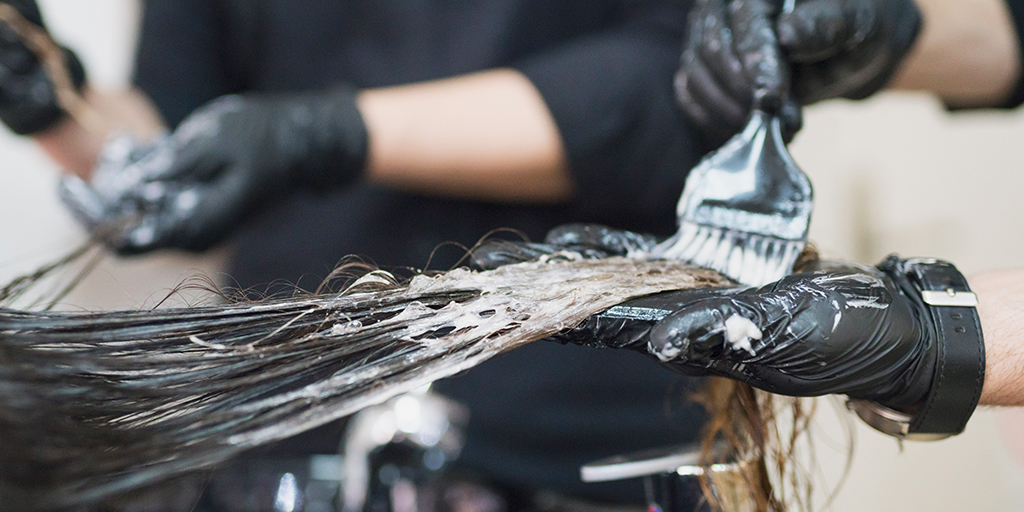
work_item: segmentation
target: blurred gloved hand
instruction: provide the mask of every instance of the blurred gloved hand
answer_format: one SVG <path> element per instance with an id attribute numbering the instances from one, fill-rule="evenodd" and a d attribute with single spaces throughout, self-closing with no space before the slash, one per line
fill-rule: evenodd
<path id="1" fill-rule="evenodd" d="M 137 185 L 120 196 L 119 201 L 137 203 L 139 215 L 123 235 L 115 237 L 113 242 L 120 253 L 139 253 L 166 247 L 198 251 L 206 249 L 222 241 L 251 214 L 288 196 L 297 190 L 326 191 L 352 183 L 362 175 L 367 153 L 367 133 L 352 90 L 340 90 L 275 96 L 259 95 L 222 97 L 195 111 L 170 137 L 170 160 L 162 170 L 145 175 Z"/>
<path id="2" fill-rule="evenodd" d="M 697 0 L 689 14 L 689 32 L 675 86 L 680 106 L 709 143 L 716 147 L 741 130 L 752 109 L 759 106 L 781 116 L 786 134 L 794 134 L 801 126 L 800 106 L 831 98 L 862 99 L 885 86 L 916 39 L 921 23 L 921 16 L 913 0 L 795 0 L 792 11 L 781 12 L 782 0 Z"/>
<path id="3" fill-rule="evenodd" d="M 59 104 L 54 86 L 37 56 L 24 42 L 12 26 L 0 20 L 0 120 L 16 133 L 26 135 L 42 131 L 54 125 L 66 115 Z M 34 0 L 3 0 L 36 30 L 46 31 L 38 6 Z M 73 86 L 80 90 L 85 81 L 85 72 L 78 58 L 68 49 L 62 47 L 64 62 Z"/>

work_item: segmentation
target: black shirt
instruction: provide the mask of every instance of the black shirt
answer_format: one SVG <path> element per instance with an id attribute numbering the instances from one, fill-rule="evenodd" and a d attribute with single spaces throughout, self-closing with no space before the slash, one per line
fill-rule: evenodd
<path id="1" fill-rule="evenodd" d="M 404 266 L 447 269 L 466 253 L 451 241 L 468 247 L 495 228 L 514 228 L 537 240 L 550 228 L 564 222 L 595 222 L 667 236 L 675 229 L 675 206 L 688 171 L 702 152 L 674 104 L 671 78 L 678 64 L 687 2 L 659 0 L 378 0 L 369 2 L 310 0 L 148 0 L 145 4 L 135 81 L 153 99 L 172 127 L 201 104 L 225 94 L 253 91 L 292 91 L 325 88 L 344 83 L 363 88 L 416 82 L 497 67 L 514 67 L 526 75 L 540 92 L 553 115 L 565 144 L 577 192 L 566 204 L 539 206 L 460 201 L 360 185 L 328 196 L 290 196 L 241 229 L 230 273 L 239 287 L 264 290 L 273 281 L 314 288 L 344 256 L 356 254 L 386 269 Z M 698 408 L 685 402 L 693 384 L 637 354 L 540 343 L 520 349 L 435 386 L 471 408 L 468 442 L 459 463 L 507 485 L 548 489 L 600 499 L 639 502 L 642 496 L 639 482 L 611 485 L 581 484 L 577 467 L 595 458 L 694 439 L 702 421 Z M 338 438 L 327 428 L 285 446 L 310 452 L 335 452 Z"/>

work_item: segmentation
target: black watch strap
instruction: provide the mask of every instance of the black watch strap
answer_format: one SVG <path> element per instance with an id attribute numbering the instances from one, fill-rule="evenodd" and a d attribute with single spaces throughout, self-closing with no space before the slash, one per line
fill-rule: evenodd
<path id="1" fill-rule="evenodd" d="M 915 414 L 909 425 L 909 433 L 956 435 L 962 432 L 978 403 L 984 381 L 985 360 L 983 336 L 976 308 L 977 298 L 971 291 L 964 276 L 950 263 L 933 259 L 908 259 L 901 264 L 908 278 L 921 294 L 922 301 L 927 305 L 934 326 L 937 357 L 932 387 L 919 411 Z"/>

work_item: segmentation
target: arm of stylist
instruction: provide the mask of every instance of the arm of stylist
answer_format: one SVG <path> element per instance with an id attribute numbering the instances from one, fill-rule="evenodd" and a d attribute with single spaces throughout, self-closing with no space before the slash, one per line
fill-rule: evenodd
<path id="1" fill-rule="evenodd" d="M 685 176 L 677 170 L 691 165 L 700 154 L 682 114 L 674 109 L 671 84 L 685 9 L 671 2 L 638 8 L 597 35 L 558 39 L 551 45 L 510 58 L 499 67 L 441 79 L 382 88 L 344 87 L 343 80 L 300 93 L 256 92 L 229 73 L 235 68 L 220 59 L 220 35 L 205 2 L 187 4 L 202 12 L 188 16 L 164 3 L 148 5 L 142 29 L 176 42 L 172 48 L 144 46 L 139 51 L 161 56 L 159 63 L 140 59 L 144 88 L 168 110 L 164 113 L 173 124 L 195 110 L 170 137 L 175 160 L 153 179 L 157 186 L 140 187 L 132 201 L 149 203 L 146 226 L 120 237 L 117 245 L 122 252 L 142 252 L 162 247 L 206 248 L 226 238 L 243 219 L 299 190 L 322 191 L 363 181 L 422 194 L 492 202 L 566 203 L 609 218 L 615 210 L 637 219 L 676 201 Z M 59 160 L 82 176 L 95 166 L 99 149 L 68 143 L 82 128 L 60 132 L 50 146 L 63 154 Z"/>
<path id="2" fill-rule="evenodd" d="M 404 86 L 361 90 L 343 86 L 327 90 L 298 93 L 258 93 L 224 96 L 198 109 L 171 134 L 174 160 L 156 179 L 174 185 L 153 197 L 154 186 L 138 192 L 152 205 L 151 218 L 118 240 L 122 252 L 142 252 L 166 246 L 200 250 L 222 241 L 243 218 L 263 206 L 296 190 L 326 191 L 362 180 L 426 193 L 500 201 L 550 202 L 563 200 L 573 193 L 559 132 L 539 92 L 521 72 L 506 68 Z M 86 178 L 96 164 L 107 134 L 80 124 L 64 110 L 48 71 L 21 34 L 0 22 L 0 119 L 17 134 L 32 136 L 64 169 Z M 47 30 L 34 0 L 18 0 L 11 3 L 18 14 L 41 31 Z M 84 69 L 71 51 L 65 50 L 65 63 L 80 93 L 84 87 Z"/>
<path id="3" fill-rule="evenodd" d="M 826 264 L 759 289 L 676 296 L 676 304 L 683 304 L 650 329 L 647 348 L 667 365 L 684 373 L 730 377 L 774 393 L 802 396 L 844 394 L 906 415 L 902 431 L 887 431 L 892 434 L 926 434 L 933 438 L 960 433 L 976 405 L 1024 406 L 1024 339 L 1020 336 L 1024 297 L 1024 270 L 987 273 L 965 280 L 951 264 L 931 259 L 901 260 L 892 256 L 876 267 Z"/>
<path id="4" fill-rule="evenodd" d="M 201 251 L 223 240 L 246 216 L 295 190 L 321 192 L 340 188 L 362 180 L 429 193 L 510 201 L 557 201 L 572 193 L 558 132 L 540 96 L 526 78 L 514 70 L 492 70 L 434 82 L 362 91 L 346 88 L 301 93 L 232 95 L 220 98 L 192 113 L 172 135 L 173 161 L 155 180 L 173 186 L 150 216 L 122 239 L 121 252 L 143 252 L 167 246 Z"/>
<path id="5" fill-rule="evenodd" d="M 672 2 L 645 3 L 597 34 L 556 38 L 553 42 L 494 63 L 496 67 L 429 81 L 377 87 L 380 82 L 353 75 L 354 88 L 334 87 L 302 93 L 256 93 L 226 85 L 198 101 L 188 101 L 186 111 L 216 96 L 233 93 L 228 111 L 217 101 L 192 113 L 172 135 L 178 154 L 164 183 L 196 190 L 198 194 L 171 194 L 151 236 L 130 236 L 122 251 L 143 251 L 166 246 L 199 249 L 227 237 L 245 216 L 280 200 L 295 189 L 319 190 L 365 183 L 422 195 L 494 203 L 558 203 L 593 216 L 624 212 L 623 217 L 649 221 L 643 216 L 676 203 L 685 175 L 678 170 L 689 168 L 698 156 L 682 114 L 675 109 L 671 83 L 681 37 L 683 9 Z M 197 40 L 195 50 L 168 52 L 184 64 L 207 58 L 216 45 L 214 41 Z M 310 140 L 307 124 L 312 123 L 343 138 Z M 148 70 L 147 90 L 157 98 L 164 87 L 151 79 L 165 74 Z M 167 22 L 156 17 L 162 5 L 154 3 L 150 30 L 162 30 Z M 200 72 L 217 73 L 225 63 L 217 61 L 194 66 Z M 173 78 L 186 79 L 180 71 L 170 69 Z M 205 136 L 189 137 L 195 127 Z M 202 127 L 214 124 L 219 129 L 207 131 Z M 327 181 L 309 182 L 311 175 Z"/>
<path id="6" fill-rule="evenodd" d="M 729 377 L 773 393 L 800 396 L 843 394 L 860 401 L 859 405 L 903 417 L 903 424 L 882 425 L 889 433 L 913 439 L 935 439 L 961 432 L 977 405 L 1024 406 L 1024 336 L 1020 335 L 1024 313 L 1024 270 L 986 273 L 966 280 L 952 264 L 934 259 L 901 259 L 893 255 L 875 267 L 835 262 L 816 262 L 812 267 L 760 288 L 734 287 L 677 291 L 638 298 L 593 316 L 573 329 L 556 337 L 556 341 L 603 348 L 624 348 L 650 353 L 671 369 L 690 375 Z M 474 251 L 473 262 L 482 268 L 493 268 L 567 250 L 587 258 L 636 255 L 648 252 L 658 243 L 654 237 L 593 225 L 565 225 L 551 231 L 543 244 L 493 241 Z"/>

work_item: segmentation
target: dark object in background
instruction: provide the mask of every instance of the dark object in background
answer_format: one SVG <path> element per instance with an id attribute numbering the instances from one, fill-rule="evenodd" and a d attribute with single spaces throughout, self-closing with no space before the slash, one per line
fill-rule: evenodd
<path id="1" fill-rule="evenodd" d="M 654 449 L 613 457 L 590 463 L 581 467 L 581 477 L 584 481 L 591 482 L 639 478 L 643 480 L 649 512 L 710 512 L 714 510 L 705 495 L 705 487 L 716 495 L 720 506 L 729 512 L 752 512 L 756 510 L 755 501 L 748 496 L 749 489 L 743 475 L 755 463 L 751 460 L 737 460 L 729 455 L 729 446 L 723 442 L 716 442 L 712 449 L 712 461 L 705 461 L 702 446 L 698 443 Z"/>
<path id="2" fill-rule="evenodd" d="M 27 135 L 43 131 L 67 116 L 58 98 L 58 87 L 53 83 L 51 72 L 38 56 L 53 48 L 63 55 L 53 57 L 63 59 L 62 74 L 66 68 L 71 87 L 80 91 L 85 85 L 85 73 L 79 58 L 70 50 L 52 43 L 35 0 L 6 0 L 0 3 L 0 120 L 17 134 Z M 31 33 L 47 39 L 47 47 L 31 48 L 23 36 Z"/>

